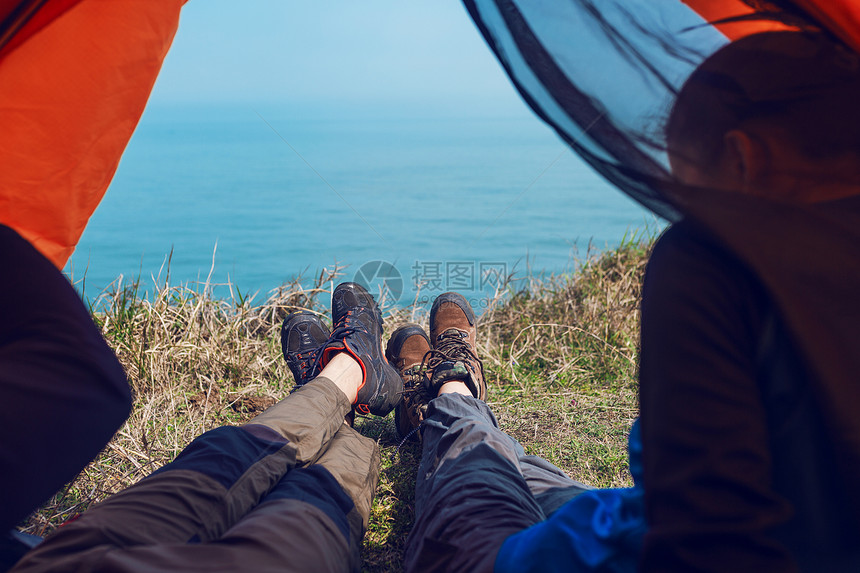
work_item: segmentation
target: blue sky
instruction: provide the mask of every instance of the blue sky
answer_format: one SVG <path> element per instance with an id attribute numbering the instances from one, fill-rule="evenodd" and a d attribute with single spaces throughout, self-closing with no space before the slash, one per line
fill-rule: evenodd
<path id="1" fill-rule="evenodd" d="M 392 0 L 327 0 L 319 2 L 291 0 L 254 0 L 247 2 L 220 0 L 190 0 L 183 10 L 180 28 L 152 97 L 152 103 L 201 102 L 248 102 L 288 104 L 339 104 L 453 107 L 463 103 L 484 109 L 505 111 L 523 105 L 458 0 L 410 0 L 402 3 Z"/>

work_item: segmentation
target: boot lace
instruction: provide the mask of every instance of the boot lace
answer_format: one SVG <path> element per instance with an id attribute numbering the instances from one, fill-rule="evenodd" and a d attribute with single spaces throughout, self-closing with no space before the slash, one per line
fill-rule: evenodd
<path id="1" fill-rule="evenodd" d="M 462 362 L 476 372 L 483 369 L 482 362 L 466 340 L 467 334 L 457 329 L 452 328 L 442 333 L 437 339 L 436 347 L 428 351 L 424 356 L 423 363 L 429 371 L 433 371 L 444 362 Z"/>
<path id="2" fill-rule="evenodd" d="M 308 381 L 316 375 L 318 367 L 317 363 L 318 357 L 324 345 L 313 348 L 303 352 L 295 353 L 293 360 L 298 363 L 299 368 L 303 373 L 303 379 L 299 385 L 302 385 Z"/>

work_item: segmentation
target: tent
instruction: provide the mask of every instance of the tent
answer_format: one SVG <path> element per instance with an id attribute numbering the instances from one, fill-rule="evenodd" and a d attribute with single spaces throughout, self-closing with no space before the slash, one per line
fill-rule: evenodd
<path id="1" fill-rule="evenodd" d="M 0 187 L 0 223 L 15 229 L 58 267 L 62 269 L 111 181 L 123 152 L 139 120 L 177 28 L 180 10 L 186 0 L 0 0 Z"/>

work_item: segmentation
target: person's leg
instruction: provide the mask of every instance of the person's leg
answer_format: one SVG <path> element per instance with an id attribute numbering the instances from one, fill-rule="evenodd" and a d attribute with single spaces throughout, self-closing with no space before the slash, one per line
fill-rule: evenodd
<path id="1" fill-rule="evenodd" d="M 387 353 L 389 361 L 396 365 L 403 377 L 406 393 L 398 413 L 398 429 L 405 438 L 414 434 L 408 427 L 419 427 L 423 448 L 416 480 L 415 524 L 407 542 L 405 563 L 406 571 L 493 571 L 498 553 L 507 539 L 543 521 L 562 505 L 590 488 L 572 480 L 555 466 L 535 456 L 527 456 L 518 442 L 500 430 L 497 420 L 485 402 L 487 391 L 482 364 L 476 353 L 476 319 L 467 301 L 455 293 L 447 293 L 437 298 L 431 310 L 429 338 L 416 324 L 402 327 L 392 335 Z"/>
<path id="2" fill-rule="evenodd" d="M 497 421 L 487 405 L 468 394 L 465 385 L 453 392 L 446 392 L 453 384 L 444 385 L 439 397 L 430 403 L 423 427 L 423 451 L 416 482 L 416 521 L 407 550 L 407 570 L 433 570 L 444 567 L 448 570 L 491 570 L 498 550 L 507 537 L 545 519 L 574 497 L 592 488 L 571 479 L 560 469 L 538 456 L 527 456 L 519 443 L 499 429 Z M 481 540 L 468 535 L 469 531 L 480 532 Z"/>
<path id="3" fill-rule="evenodd" d="M 125 546 L 106 543 L 90 545 L 81 551 L 81 539 L 67 535 L 66 543 L 56 544 L 51 552 L 28 556 L 14 572 L 59 571 L 123 573 L 151 571 L 218 571 L 341 572 L 356 571 L 360 569 L 359 548 L 369 518 L 370 506 L 379 471 L 379 454 L 375 441 L 362 436 L 346 424 L 342 424 L 326 450 L 313 464 L 293 469 L 244 517 L 214 541 L 186 543 L 178 542 Z"/>
<path id="4" fill-rule="evenodd" d="M 323 449 L 343 425 L 344 417 L 351 407 L 348 397 L 328 378 L 318 377 L 244 426 L 216 428 L 198 437 L 173 461 L 139 482 L 107 499 L 57 530 L 19 563 L 20 570 L 39 570 L 43 567 L 56 567 L 58 562 L 73 560 L 82 567 L 91 558 L 114 549 L 138 546 L 208 542 L 218 538 L 256 505 L 292 469 L 315 461 Z"/>
<path id="5" fill-rule="evenodd" d="M 526 457 L 521 445 L 501 431 L 495 418 L 483 399 L 486 395 L 483 368 L 476 354 L 476 319 L 467 301 L 455 293 L 446 293 L 437 298 L 431 310 L 429 339 L 417 325 L 404 326 L 392 335 L 387 356 L 400 370 L 406 386 L 406 395 L 400 409 L 401 434 L 411 435 L 406 426 L 420 426 L 423 449 L 416 482 L 416 521 L 407 543 L 405 561 L 407 571 L 491 571 L 498 551 L 507 537 L 544 519 L 544 513 L 532 494 L 519 462 Z M 549 482 L 546 472 L 536 468 L 531 474 L 535 480 Z"/>
<path id="6" fill-rule="evenodd" d="M 520 469 L 531 492 L 547 517 L 551 516 L 560 507 L 578 495 L 593 488 L 570 478 L 565 472 L 546 460 L 537 456 L 524 455 L 519 458 Z"/>
<path id="7" fill-rule="evenodd" d="M 406 571 L 491 571 L 498 551 L 507 537 L 544 519 L 544 513 L 532 495 L 520 469 L 519 460 L 524 453 L 518 443 L 500 430 L 495 418 L 485 403 L 469 395 L 452 393 L 442 395 L 430 402 L 422 430 L 423 450 L 416 483 L 416 521 L 407 544 L 406 555 Z"/>
<path id="8" fill-rule="evenodd" d="M 159 569 L 156 564 L 146 565 L 147 555 L 157 561 L 169 551 L 192 555 L 197 547 L 228 547 L 235 551 L 234 561 L 252 559 L 265 569 L 265 547 L 279 544 L 277 538 L 241 543 L 224 536 L 267 495 L 279 490 L 282 499 L 297 511 L 290 530 L 274 527 L 275 537 L 298 535 L 303 518 L 318 514 L 315 524 L 338 519 L 338 510 L 326 512 L 321 508 L 340 508 L 349 527 L 348 541 L 336 535 L 319 535 L 317 548 L 347 546 L 353 555 L 369 516 L 370 500 L 378 472 L 378 454 L 374 441 L 364 439 L 344 423 L 344 417 L 359 400 L 370 405 L 370 410 L 381 415 L 388 396 L 396 395 L 401 387 L 396 371 L 381 368 L 380 314 L 376 312 L 372 297 L 355 284 L 336 289 L 333 310 L 337 326 L 345 316 L 348 328 L 340 327 L 325 344 L 330 350 L 337 340 L 348 352 L 329 352 L 321 375 L 241 428 L 218 428 L 198 438 L 171 464 L 84 514 L 81 518 L 65 526 L 18 564 L 21 571 L 61 570 L 64 565 L 73 570 L 123 570 L 118 563 L 128 563 L 128 571 Z M 250 530 L 276 512 L 263 507 L 244 527 Z M 191 558 L 180 567 L 212 570 L 201 558 Z M 293 479 L 282 479 L 290 471 L 300 473 Z M 354 302 L 369 302 L 372 307 L 349 305 Z M 318 531 L 338 532 L 324 525 Z M 355 564 L 355 558 L 343 562 L 346 567 Z M 316 468 L 305 472 L 293 468 Z"/>
<path id="9" fill-rule="evenodd" d="M 286 476 L 256 508 L 218 541 L 219 546 L 252 543 L 252 547 L 261 547 L 254 569 L 265 564 L 281 565 L 281 570 L 306 571 L 359 571 L 361 563 L 359 552 L 362 539 L 368 525 L 372 498 L 378 480 L 380 456 L 376 443 L 344 424 L 323 455 L 315 464 L 295 470 Z"/>

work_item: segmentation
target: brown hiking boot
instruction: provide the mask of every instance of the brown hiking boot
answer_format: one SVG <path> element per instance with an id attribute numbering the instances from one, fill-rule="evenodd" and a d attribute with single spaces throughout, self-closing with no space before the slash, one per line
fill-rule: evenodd
<path id="1" fill-rule="evenodd" d="M 397 329 L 392 335 L 388 342 L 385 355 L 390 364 L 400 373 L 404 386 L 403 398 L 395 411 L 395 422 L 400 438 L 415 440 L 419 437 L 416 430 L 423 420 L 427 405 L 434 396 L 429 395 L 423 361 L 430 348 L 429 338 L 423 329 L 415 324 L 408 324 Z"/>
<path id="2" fill-rule="evenodd" d="M 481 400 L 486 400 L 487 391 L 482 362 L 477 356 L 476 337 L 476 319 L 473 311 L 467 300 L 459 293 L 449 292 L 437 297 L 431 309 L 430 322 L 432 351 L 428 357 L 426 365 L 429 376 L 428 387 L 434 397 L 445 382 L 459 380 L 465 383 L 475 397 Z"/>
<path id="3" fill-rule="evenodd" d="M 428 403 L 437 396 L 440 388 L 446 382 L 457 380 L 464 382 L 475 397 L 485 401 L 487 392 L 482 363 L 476 353 L 476 338 L 475 315 L 466 299 L 457 293 L 446 293 L 436 298 L 430 314 L 431 336 L 430 341 L 420 326 L 412 324 L 398 328 L 390 338 L 386 351 L 387 360 L 400 372 L 404 385 L 404 395 L 396 411 L 397 429 L 404 441 L 411 438 L 420 439 L 417 429 L 424 419 Z"/>

